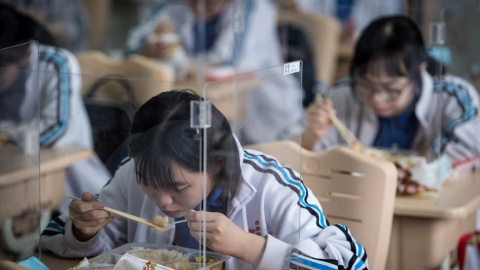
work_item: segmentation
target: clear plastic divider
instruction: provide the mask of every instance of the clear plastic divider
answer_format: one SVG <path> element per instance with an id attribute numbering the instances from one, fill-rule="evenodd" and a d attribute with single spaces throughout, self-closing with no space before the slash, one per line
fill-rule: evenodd
<path id="1" fill-rule="evenodd" d="M 42 228 L 47 224 L 51 213 L 58 204 L 58 200 L 49 196 L 48 185 L 49 179 L 41 179 L 42 168 L 40 163 L 43 154 L 40 150 L 39 144 L 40 118 L 39 107 L 42 97 L 39 87 L 39 66 L 38 43 L 32 42 L 0 50 L 0 166 L 1 170 L 0 181 L 0 243 L 0 259 L 15 260 L 24 259 L 34 254 Z"/>
<path id="2" fill-rule="evenodd" d="M 211 110 L 198 111 L 200 119 L 211 118 L 211 124 L 201 129 L 203 136 L 203 152 L 199 157 L 204 165 L 204 172 L 208 171 L 208 166 L 216 166 L 219 172 L 215 178 L 213 188 L 211 184 L 211 173 L 204 173 L 205 188 L 204 195 L 220 191 L 225 192 L 227 209 L 223 214 L 241 229 L 263 237 L 269 233 L 294 246 L 301 238 L 302 233 L 301 224 L 307 216 L 302 216 L 301 203 L 292 202 L 285 213 L 271 213 L 276 205 L 263 206 L 261 194 L 266 193 L 264 201 L 281 201 L 282 194 L 267 194 L 275 189 L 277 184 L 300 192 L 297 199 L 301 201 L 303 197 L 304 186 L 299 177 L 301 173 L 300 136 L 303 120 L 301 97 L 302 97 L 302 64 L 300 60 L 282 65 L 237 75 L 225 79 L 206 83 L 203 93 L 204 99 L 211 104 Z M 252 267 L 236 258 L 228 262 L 227 266 L 242 265 L 242 269 Z M 290 258 L 277 258 L 284 261 L 287 266 Z M 283 163 L 278 162 L 277 157 L 282 158 Z M 287 235 L 283 235 L 282 231 L 288 231 Z M 278 217 L 270 220 L 271 215 Z M 291 169 L 300 173 L 296 175 Z M 272 190 L 265 190 L 270 186 Z"/>

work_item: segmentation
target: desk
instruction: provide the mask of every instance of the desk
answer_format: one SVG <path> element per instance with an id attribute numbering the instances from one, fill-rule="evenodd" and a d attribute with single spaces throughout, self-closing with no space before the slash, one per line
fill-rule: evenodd
<path id="1" fill-rule="evenodd" d="M 0 214 L 0 224 L 4 225 L 2 229 L 2 247 L 9 247 L 15 244 L 17 239 L 12 235 L 32 235 L 31 241 L 37 239 L 39 234 L 40 211 L 57 209 L 64 200 L 64 189 L 66 174 L 65 169 L 74 163 L 91 157 L 93 152 L 89 149 L 75 148 L 41 149 L 38 156 L 25 156 L 18 147 L 8 144 L 2 144 L 0 150 L 0 206 L 2 210 Z M 14 251 L 28 257 L 27 247 L 21 244 Z M 23 238 L 24 244 L 28 246 L 35 245 L 27 242 L 29 238 Z M 0 250 L 0 259 L 9 257 Z"/>
<path id="2" fill-rule="evenodd" d="M 475 230 L 476 214 L 477 208 L 480 204 L 480 172 L 468 172 L 459 175 L 458 179 L 444 184 L 437 199 L 429 198 L 397 197 L 395 202 L 394 217 L 387 265 L 387 269 L 397 270 L 406 269 L 431 269 L 439 267 L 446 256 L 457 247 L 459 237 L 465 233 Z"/>
<path id="3" fill-rule="evenodd" d="M 63 258 L 56 255 L 50 252 L 42 252 L 41 255 L 37 254 L 34 256 L 40 259 L 50 270 L 64 270 L 75 267 L 79 262 L 83 260 L 83 258 Z"/>

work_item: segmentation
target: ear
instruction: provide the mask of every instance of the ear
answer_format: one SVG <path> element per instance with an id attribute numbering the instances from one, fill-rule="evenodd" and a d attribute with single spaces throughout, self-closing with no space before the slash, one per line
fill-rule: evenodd
<path id="1" fill-rule="evenodd" d="M 217 160 L 217 165 L 214 171 L 214 175 L 216 175 L 221 172 L 225 165 L 225 159 L 222 157 L 218 157 Z"/>

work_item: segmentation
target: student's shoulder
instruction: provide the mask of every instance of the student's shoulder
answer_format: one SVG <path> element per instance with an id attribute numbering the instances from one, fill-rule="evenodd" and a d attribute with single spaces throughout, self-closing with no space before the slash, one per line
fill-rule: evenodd
<path id="1" fill-rule="evenodd" d="M 127 157 L 126 156 L 119 164 L 112 177 L 107 183 L 105 186 L 113 184 L 118 184 L 124 182 L 130 183 L 132 182 L 136 183 L 135 181 L 131 181 L 132 177 L 136 177 L 133 158 Z"/>
<path id="2" fill-rule="evenodd" d="M 478 92 L 476 88 L 468 81 L 458 76 L 452 75 L 447 75 L 440 79 L 434 79 L 434 92 L 445 94 L 453 98 L 453 97 L 458 98 L 458 96 L 463 96 L 467 97 L 472 101 L 477 102 L 478 96 Z"/>
<path id="3" fill-rule="evenodd" d="M 78 62 L 74 54 L 66 49 L 61 48 L 47 45 L 40 44 L 38 47 L 38 51 L 39 65 L 52 65 L 57 67 L 56 69 L 60 72 L 65 71 L 75 73 L 73 72 L 78 72 L 79 66 Z"/>
<path id="4" fill-rule="evenodd" d="M 42 56 L 45 57 L 60 56 L 70 58 L 74 58 L 74 54 L 68 50 L 63 48 L 48 45 L 40 44 L 38 46 L 39 57 L 41 58 Z"/>
<path id="5" fill-rule="evenodd" d="M 255 186 L 255 182 L 259 182 L 256 184 L 267 184 L 271 186 L 276 186 L 283 187 L 289 185 L 296 185 L 297 182 L 302 182 L 299 173 L 285 165 L 280 163 L 275 157 L 256 150 L 248 149 L 244 149 L 243 167 L 244 176 L 247 177 Z"/>

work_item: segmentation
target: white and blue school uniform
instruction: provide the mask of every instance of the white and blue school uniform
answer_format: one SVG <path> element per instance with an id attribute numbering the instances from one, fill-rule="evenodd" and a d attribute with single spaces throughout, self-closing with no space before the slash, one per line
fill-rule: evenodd
<path id="1" fill-rule="evenodd" d="M 200 58 L 205 66 L 229 66 L 239 73 L 250 72 L 272 68 L 255 73 L 267 81 L 249 93 L 246 99 L 245 110 L 245 121 L 241 122 L 242 128 L 238 133 L 245 144 L 249 144 L 272 141 L 278 139 L 282 136 L 286 137 L 292 126 L 297 126 L 301 123 L 302 115 L 302 86 L 290 76 L 283 76 L 283 61 L 276 29 L 276 12 L 273 5 L 267 1 L 241 0 L 233 0 L 231 4 L 218 16 L 205 24 L 205 43 L 199 45 L 198 22 L 189 8 L 182 4 L 171 1 L 163 1 L 153 9 L 150 17 L 144 22 L 131 31 L 127 44 L 127 54 L 133 54 L 139 52 L 158 23 L 163 20 L 168 20 L 174 27 L 179 35 L 187 55 L 192 59 Z"/>
<path id="2" fill-rule="evenodd" d="M 75 56 L 66 50 L 39 44 L 37 52 L 37 46 L 31 46 L 32 51 L 30 63 L 32 69 L 26 81 L 26 95 L 20 107 L 20 121 L 25 122 L 35 119 L 39 120 L 40 143 L 42 147 L 58 148 L 72 146 L 93 149 L 92 134 L 88 117 L 81 95 L 81 83 L 80 68 Z M 65 186 L 65 193 L 80 196 L 82 192 L 88 191 L 96 194 L 111 176 L 99 158 L 95 155 L 87 160 L 78 162 L 67 168 L 67 176 Z M 60 208 L 60 212 L 68 212 L 68 205 L 71 200 L 65 200 Z"/>
<path id="3" fill-rule="evenodd" d="M 441 154 L 448 156 L 452 163 L 458 162 L 470 158 L 480 157 L 480 139 L 478 135 L 480 124 L 480 117 L 478 112 L 480 105 L 479 95 L 475 88 L 468 82 L 456 76 L 446 75 L 442 81 L 436 81 L 424 70 L 421 78 L 422 84 L 420 93 L 414 109 L 414 115 L 418 123 L 414 136 L 409 148 L 415 150 L 420 154 L 425 154 L 430 161 Z M 374 112 L 372 108 L 358 101 L 354 96 L 348 80 L 341 83 L 331 91 L 329 96 L 337 113 L 337 117 L 351 130 L 364 145 L 369 146 L 375 145 L 377 138 L 382 131 L 381 126 L 382 120 Z M 323 151 L 333 146 L 346 144 L 336 129 L 332 128 L 314 148 L 314 151 Z M 390 145 L 380 145 L 388 147 Z"/>
<path id="4" fill-rule="evenodd" d="M 304 185 L 298 173 L 281 165 L 275 158 L 253 150 L 243 150 L 238 143 L 242 174 L 236 195 L 228 200 L 225 214 L 232 222 L 245 231 L 266 237 L 267 243 L 264 252 L 257 269 L 295 269 L 299 266 L 309 269 L 368 269 L 367 251 L 354 239 L 347 227 L 341 224 L 329 224 L 318 201 L 310 189 Z M 144 242 L 162 244 L 173 244 L 176 233 L 175 228 L 166 232 L 160 232 L 140 223 L 117 217 L 87 242 L 78 242 L 72 234 L 72 224 L 67 215 L 63 215 L 51 222 L 41 236 L 40 243 L 42 250 L 49 250 L 63 257 L 96 256 L 126 243 L 137 242 Z M 160 209 L 152 202 L 137 183 L 133 159 L 121 165 L 112 179 L 100 192 L 99 200 L 110 207 L 147 219 L 157 215 L 164 215 Z M 231 257 L 226 263 L 227 269 L 251 269 L 252 265 Z"/>

